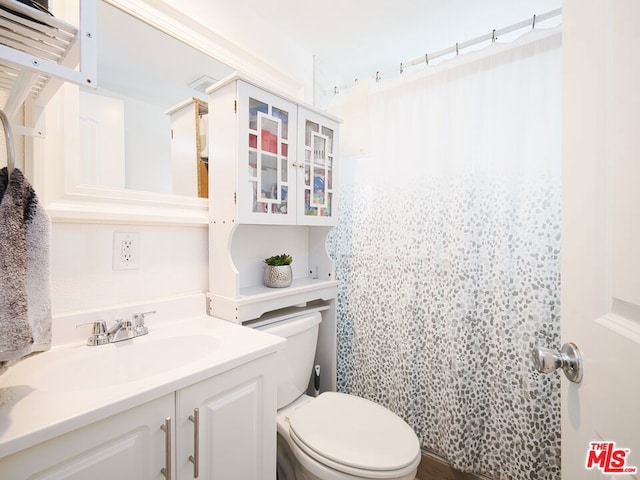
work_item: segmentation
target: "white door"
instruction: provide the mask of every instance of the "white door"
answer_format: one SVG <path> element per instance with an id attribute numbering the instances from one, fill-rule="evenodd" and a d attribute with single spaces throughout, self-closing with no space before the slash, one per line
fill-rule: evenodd
<path id="1" fill-rule="evenodd" d="M 564 0 L 563 6 L 563 113 L 562 296 L 561 300 L 562 342 L 575 342 L 583 355 L 584 375 L 581 384 L 571 383 L 562 376 L 562 480 L 640 478 L 640 472 L 632 475 L 624 470 L 640 469 L 640 63 L 638 51 L 640 43 L 640 2 L 636 0 Z"/>

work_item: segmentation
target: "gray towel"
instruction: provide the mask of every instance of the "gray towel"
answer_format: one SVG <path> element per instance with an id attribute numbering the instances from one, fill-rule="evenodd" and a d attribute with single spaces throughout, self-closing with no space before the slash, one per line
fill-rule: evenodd
<path id="1" fill-rule="evenodd" d="M 7 169 L 3 167 L 0 171 L 0 362 L 6 366 L 21 358 L 34 352 L 49 350 L 51 342 L 51 309 L 49 275 L 49 254 L 50 224 L 48 216 L 38 201 L 34 191 L 20 170 L 14 169 L 8 180 Z"/>

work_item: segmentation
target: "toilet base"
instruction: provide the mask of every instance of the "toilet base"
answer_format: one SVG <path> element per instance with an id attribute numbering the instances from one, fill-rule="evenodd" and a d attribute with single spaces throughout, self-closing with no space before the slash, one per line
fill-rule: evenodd
<path id="1" fill-rule="evenodd" d="M 277 437 L 277 480 L 296 480 L 295 471 L 295 459 L 285 440 L 279 434 Z"/>

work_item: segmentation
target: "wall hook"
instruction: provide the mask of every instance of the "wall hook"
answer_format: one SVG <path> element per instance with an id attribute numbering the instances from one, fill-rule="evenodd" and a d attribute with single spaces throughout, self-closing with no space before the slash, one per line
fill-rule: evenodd
<path id="1" fill-rule="evenodd" d="M 379 82 L 381 78 L 380 76 L 380 72 L 378 72 L 380 71 L 376 72 L 376 82 Z"/>

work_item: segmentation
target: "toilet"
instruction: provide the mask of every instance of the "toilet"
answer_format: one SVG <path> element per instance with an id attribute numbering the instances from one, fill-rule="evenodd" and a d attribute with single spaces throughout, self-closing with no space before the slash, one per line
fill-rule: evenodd
<path id="1" fill-rule="evenodd" d="M 318 311 L 254 327 L 261 330 L 287 339 L 287 346 L 277 354 L 278 370 L 277 457 L 278 480 L 365 480 L 369 479 L 414 480 L 421 455 L 419 441 L 416 435 L 406 422 L 388 409 L 363 398 L 335 392 L 325 392 L 316 397 L 305 395 L 313 367 L 321 317 Z"/>

